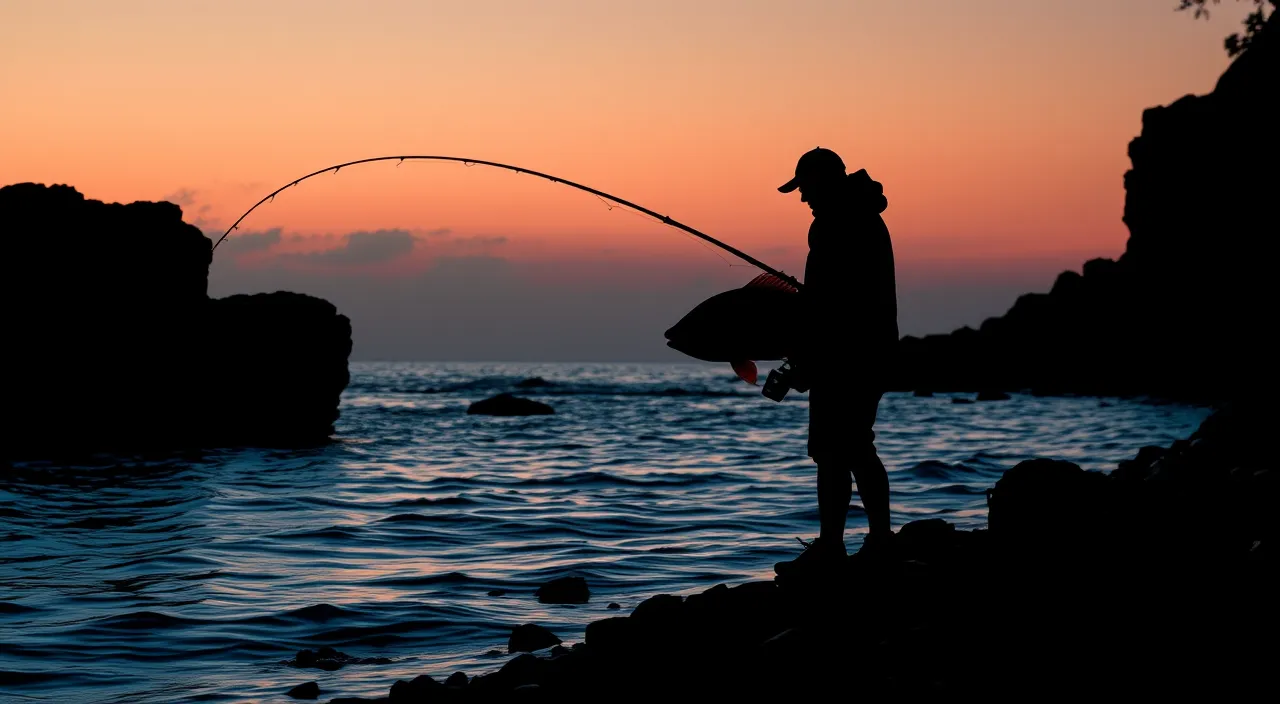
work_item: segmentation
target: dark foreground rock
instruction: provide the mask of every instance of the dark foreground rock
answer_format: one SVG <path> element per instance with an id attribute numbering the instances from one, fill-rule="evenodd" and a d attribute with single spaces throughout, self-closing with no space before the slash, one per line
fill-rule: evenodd
<path id="1" fill-rule="evenodd" d="M 182 209 L 171 203 L 110 204 L 88 199 L 70 187 L 26 183 L 0 188 L 0 233 L 7 245 L 0 266 L 0 316 L 4 329 L 6 369 L 5 402 L 12 411 L 0 427 L 0 457 L 17 457 L 114 450 L 145 451 L 220 445 L 292 446 L 324 442 L 332 431 L 340 394 L 347 382 L 347 359 L 351 346 L 349 321 L 324 300 L 298 294 L 282 293 L 211 300 L 206 296 L 212 242 L 195 227 L 182 221 Z"/>
<path id="2" fill-rule="evenodd" d="M 1128 145 L 1132 167 L 1125 175 L 1124 221 L 1131 235 L 1119 260 L 1093 259 L 1079 270 L 1061 273 L 1049 292 L 1022 295 L 1004 315 L 945 335 L 902 338 L 895 390 L 973 391 L 988 388 L 1010 391 L 1029 389 L 1045 394 L 1147 395 L 1216 401 L 1275 388 L 1268 312 L 1279 302 L 1272 276 L 1275 233 L 1280 232 L 1280 210 L 1270 205 L 1280 190 L 1280 140 L 1274 139 L 1273 126 L 1280 123 L 1280 13 L 1273 13 L 1251 47 L 1231 64 L 1209 95 L 1191 96 L 1143 112 L 1141 134 Z"/>
<path id="3" fill-rule="evenodd" d="M 526 416 L 555 414 L 554 408 L 546 404 L 507 393 L 503 393 L 493 397 L 472 403 L 468 408 L 467 413 L 473 415 L 508 416 Z"/>
<path id="4" fill-rule="evenodd" d="M 590 598 L 590 591 L 584 578 L 576 576 L 570 576 L 555 579 L 539 587 L 535 592 L 540 603 L 553 604 L 583 604 L 588 602 Z"/>
<path id="5" fill-rule="evenodd" d="M 536 624 L 524 624 L 513 629 L 508 644 L 508 653 L 531 652 L 559 645 L 562 641 L 549 630 Z"/>
<path id="6" fill-rule="evenodd" d="M 1035 460 L 1010 469 L 990 492 L 990 529 L 964 532 L 939 519 L 911 522 L 898 530 L 893 557 L 874 563 L 855 555 L 831 574 L 807 583 L 756 582 L 715 588 L 687 597 L 659 595 L 642 602 L 629 616 L 605 618 L 587 626 L 585 643 L 541 657 L 525 653 L 453 690 L 430 685 L 430 701 L 516 701 L 536 695 L 547 701 L 599 701 L 658 697 L 713 701 L 798 701 L 844 691 L 863 701 L 1062 699 L 1144 697 L 1238 699 L 1272 682 L 1280 607 L 1273 595 L 1277 569 L 1277 461 L 1270 439 L 1276 415 L 1259 407 L 1232 407 L 1209 418 L 1192 438 L 1162 449 L 1148 449 L 1110 474 L 1085 471 L 1067 461 Z M 407 698 L 412 682 L 396 683 L 390 701 L 427 701 Z"/>

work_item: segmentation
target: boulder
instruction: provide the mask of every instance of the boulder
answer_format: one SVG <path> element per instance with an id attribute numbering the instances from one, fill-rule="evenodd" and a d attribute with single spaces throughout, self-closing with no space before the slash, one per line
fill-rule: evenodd
<path id="1" fill-rule="evenodd" d="M 583 604 L 589 602 L 590 592 L 584 577 L 570 576 L 555 579 L 539 587 L 535 592 L 539 602 L 546 604 Z"/>
<path id="2" fill-rule="evenodd" d="M 563 642 L 549 630 L 541 626 L 532 623 L 519 626 L 513 629 L 508 644 L 508 653 L 530 652 L 558 645 Z"/>
<path id="3" fill-rule="evenodd" d="M 320 689 L 317 682 L 310 681 L 291 688 L 285 695 L 295 699 L 311 700 L 319 697 Z"/>
<path id="4" fill-rule="evenodd" d="M 400 680 L 393 684 L 389 693 L 389 699 L 396 704 L 426 702 L 438 695 L 444 686 L 428 675 L 422 674 L 409 681 Z"/>
<path id="5" fill-rule="evenodd" d="M 293 660 L 282 663 L 297 668 L 313 668 L 328 671 L 335 671 L 347 665 L 376 665 L 391 664 L 393 660 L 383 657 L 373 657 L 367 658 L 355 657 L 336 650 L 328 645 L 317 650 L 305 649 L 298 652 Z"/>
<path id="6" fill-rule="evenodd" d="M 511 416 L 523 416 L 550 415 L 555 413 L 554 408 L 549 405 L 531 399 L 515 396 L 508 393 L 503 393 L 493 397 L 472 403 L 466 411 L 470 415 Z"/>

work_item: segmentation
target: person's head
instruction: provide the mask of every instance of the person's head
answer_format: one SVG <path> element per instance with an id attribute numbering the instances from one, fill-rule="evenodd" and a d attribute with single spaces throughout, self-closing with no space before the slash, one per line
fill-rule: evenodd
<path id="1" fill-rule="evenodd" d="M 808 203 L 811 209 L 821 208 L 837 194 L 846 176 L 846 168 L 840 157 L 833 151 L 819 147 L 802 155 L 798 160 L 794 177 L 778 189 L 781 193 L 788 193 L 799 189 L 802 202 Z"/>

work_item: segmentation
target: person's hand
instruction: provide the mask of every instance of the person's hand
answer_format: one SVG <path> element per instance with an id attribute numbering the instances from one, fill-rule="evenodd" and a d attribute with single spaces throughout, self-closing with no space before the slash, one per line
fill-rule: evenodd
<path id="1" fill-rule="evenodd" d="M 797 366 L 795 363 L 788 360 L 787 364 L 790 368 L 788 375 L 788 380 L 791 388 L 801 393 L 807 392 L 810 387 L 810 382 L 804 365 Z"/>

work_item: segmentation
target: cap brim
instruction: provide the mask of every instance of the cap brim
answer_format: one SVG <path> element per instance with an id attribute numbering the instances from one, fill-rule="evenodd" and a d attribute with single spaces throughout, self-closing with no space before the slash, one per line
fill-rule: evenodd
<path id="1" fill-rule="evenodd" d="M 794 178 L 778 188 L 778 191 L 782 193 L 789 193 L 795 191 L 800 186 L 799 179 Z"/>

